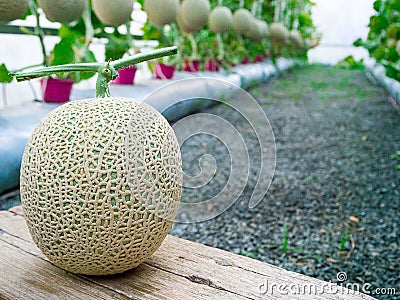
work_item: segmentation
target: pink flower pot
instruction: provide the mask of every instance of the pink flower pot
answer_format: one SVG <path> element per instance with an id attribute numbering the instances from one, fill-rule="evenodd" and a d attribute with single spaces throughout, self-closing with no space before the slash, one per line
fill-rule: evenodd
<path id="1" fill-rule="evenodd" d="M 251 61 L 250 60 L 249 56 L 246 56 L 242 59 L 241 64 L 247 64 Z"/>
<path id="2" fill-rule="evenodd" d="M 173 77 L 175 69 L 175 66 L 173 65 L 168 65 L 161 63 L 155 63 L 154 66 L 154 72 L 155 78 L 160 79 L 170 79 Z"/>
<path id="3" fill-rule="evenodd" d="M 192 61 L 185 61 L 183 66 L 182 70 L 186 72 L 190 72 L 194 73 L 199 71 L 200 67 L 200 61 L 196 60 Z"/>
<path id="4" fill-rule="evenodd" d="M 113 82 L 114 84 L 127 85 L 133 85 L 134 83 L 134 79 L 137 69 L 136 67 L 132 66 L 131 66 L 118 71 L 118 75 L 119 75 Z"/>
<path id="5" fill-rule="evenodd" d="M 256 63 L 263 62 L 264 58 L 262 54 L 259 54 L 254 58 L 253 63 Z"/>
<path id="6" fill-rule="evenodd" d="M 254 59 L 253 62 L 255 63 L 259 63 L 264 61 L 264 56 L 262 54 L 258 54 Z"/>
<path id="7" fill-rule="evenodd" d="M 41 89 L 44 102 L 61 103 L 69 101 L 72 88 L 74 81 L 70 79 L 60 79 L 46 78 L 42 78 L 40 81 Z"/>
<path id="8" fill-rule="evenodd" d="M 217 72 L 219 71 L 221 64 L 220 62 L 209 59 L 205 63 L 204 68 L 206 71 Z"/>

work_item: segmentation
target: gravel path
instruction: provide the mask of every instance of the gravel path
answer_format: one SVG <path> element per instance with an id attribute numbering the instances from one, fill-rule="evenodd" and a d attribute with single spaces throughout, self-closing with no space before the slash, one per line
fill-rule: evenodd
<path id="1" fill-rule="evenodd" d="M 400 114 L 389 104 L 382 90 L 372 85 L 361 71 L 354 71 L 318 66 L 311 66 L 306 68 L 296 69 L 279 79 L 250 91 L 264 109 L 273 128 L 277 146 L 277 160 L 275 176 L 271 186 L 262 203 L 250 210 L 247 203 L 255 184 L 260 162 L 258 142 L 248 123 L 239 115 L 224 106 L 211 107 L 205 112 L 219 115 L 235 126 L 245 139 L 251 161 L 251 175 L 243 195 L 230 210 L 211 220 L 193 224 L 175 224 L 172 234 L 194 241 L 258 259 L 283 268 L 337 283 L 337 273 L 345 272 L 348 279 L 341 284 L 364 284 L 374 297 L 381 299 L 395 299 L 393 295 L 377 295 L 377 288 L 397 288 L 397 297 L 400 293 L 399 284 L 400 257 L 399 236 L 400 173 L 396 168 L 396 162 L 392 157 L 400 148 Z M 218 170 L 211 184 L 199 189 L 183 189 L 183 202 L 200 201 L 213 197 L 224 185 L 229 172 L 229 152 L 219 140 L 201 134 L 187 141 L 182 147 L 184 171 L 193 175 L 199 173 L 198 160 L 205 153 L 213 154 L 218 166 Z"/>

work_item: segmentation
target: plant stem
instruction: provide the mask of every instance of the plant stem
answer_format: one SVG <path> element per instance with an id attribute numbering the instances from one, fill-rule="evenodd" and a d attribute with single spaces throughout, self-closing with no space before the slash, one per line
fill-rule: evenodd
<path id="1" fill-rule="evenodd" d="M 29 0 L 29 6 L 31 11 L 35 17 L 36 19 L 35 33 L 38 37 L 40 42 L 43 58 L 43 66 L 48 66 L 47 55 L 47 53 L 44 42 L 44 34 L 42 29 L 40 25 L 40 16 L 38 12 L 38 7 L 36 3 L 32 0 Z"/>
<path id="2" fill-rule="evenodd" d="M 197 45 L 196 41 L 193 35 L 191 33 L 187 35 L 189 36 L 188 37 L 191 45 L 192 51 L 191 59 L 193 60 L 197 59 L 197 51 L 198 53 Z"/>
<path id="3" fill-rule="evenodd" d="M 217 33 L 216 37 L 218 45 L 218 60 L 223 60 L 223 59 L 225 56 L 224 45 L 221 34 L 219 33 Z"/>
<path id="4" fill-rule="evenodd" d="M 86 63 L 63 65 L 53 66 L 40 69 L 30 72 L 14 73 L 17 81 L 29 80 L 34 78 L 38 78 L 54 74 L 68 72 L 98 72 L 98 78 L 96 84 L 96 97 L 109 97 L 110 95 L 108 83 L 118 77 L 117 71 L 130 66 L 153 59 L 159 58 L 165 56 L 177 54 L 177 47 L 161 48 L 148 53 L 142 53 L 129 57 L 120 59 L 114 62 L 110 61 L 106 63 Z"/>
<path id="5" fill-rule="evenodd" d="M 110 67 L 110 63 L 107 63 L 105 67 L 101 67 L 98 72 L 98 77 L 96 83 L 96 97 L 99 98 L 104 98 L 109 97 L 111 96 L 109 88 L 109 82 L 117 78 L 118 76 L 118 72 L 111 65 Z"/>
<path id="6" fill-rule="evenodd" d="M 133 49 L 135 53 L 135 50 L 133 44 L 133 38 L 130 31 L 131 31 L 131 23 L 129 20 L 126 24 L 127 34 L 126 39 L 128 44 L 130 48 L 128 49 Z"/>
<path id="7" fill-rule="evenodd" d="M 90 45 L 94 36 L 94 28 L 92 23 L 91 16 L 90 0 L 87 0 L 87 7 L 84 12 L 83 16 L 83 20 L 85 25 L 86 32 L 85 37 L 85 43 L 87 47 Z"/>
<path id="8" fill-rule="evenodd" d="M 116 70 L 120 70 L 127 67 L 143 62 L 154 59 L 160 58 L 166 56 L 173 55 L 177 54 L 177 47 L 175 46 L 171 46 L 173 47 L 168 47 L 151 51 L 152 52 L 144 53 L 140 53 L 133 56 L 117 60 L 118 61 L 111 62 L 111 66 L 113 66 Z"/>
<path id="9" fill-rule="evenodd" d="M 176 45 L 180 45 L 181 43 L 180 39 L 181 40 L 178 29 L 176 23 L 170 24 L 173 31 L 173 44 Z M 182 52 L 180 51 L 178 51 L 178 53 L 176 57 L 176 63 L 177 61 L 178 65 L 182 58 Z"/>

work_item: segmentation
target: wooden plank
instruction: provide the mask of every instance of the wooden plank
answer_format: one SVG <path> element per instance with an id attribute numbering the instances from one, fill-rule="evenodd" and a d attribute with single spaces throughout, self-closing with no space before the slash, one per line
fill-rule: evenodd
<path id="1" fill-rule="evenodd" d="M 23 216 L 23 210 L 21 205 L 17 206 L 15 206 L 9 209 L 9 211 L 13 213 L 18 215 Z"/>
<path id="2" fill-rule="evenodd" d="M 109 276 L 89 276 L 73 275 L 50 264 L 47 259 L 35 245 L 31 239 L 23 217 L 12 213 L 4 211 L 0 213 L 0 229 L 3 233 L 0 237 L 0 243 L 2 242 L 15 247 L 18 251 L 22 251 L 31 256 L 31 259 L 41 259 L 54 268 L 70 276 L 78 278 L 82 281 L 98 287 L 113 291 L 121 300 L 123 296 L 129 299 L 221 299 L 245 299 L 230 292 L 210 287 L 199 287 L 197 283 L 192 282 L 187 278 L 144 264 L 135 269 L 119 275 Z M 25 293 L 29 293 L 29 289 L 36 288 L 33 282 L 31 287 L 26 286 L 21 287 Z M 47 299 L 47 298 L 34 295 L 31 299 Z M 7 285 L 15 286 L 16 282 L 8 282 Z M 22 239 L 16 235 L 24 231 Z M 2 295 L 1 280 L 0 278 L 0 296 Z M 70 292 L 74 294 L 76 292 L 72 287 Z M 35 266 L 27 266 L 27 268 L 33 268 L 35 271 Z M 2 263 L 0 259 L 0 272 Z"/>
<path id="3" fill-rule="evenodd" d="M 375 299 L 366 295 L 353 292 L 326 282 L 292 272 L 252 259 L 171 236 L 168 236 L 159 249 L 144 263 L 134 270 L 128 271 L 121 275 L 98 277 L 81 276 L 86 280 L 94 284 L 114 291 L 119 294 L 135 299 L 239 299 L 308 299 Z M 0 212 L 0 229 L 10 234 L 1 236 L 0 239 L 34 255 L 45 258 L 34 245 L 28 233 L 20 208 L 14 208 L 12 212 Z M 337 291 L 328 295 L 327 291 Z M 265 291 L 266 285 L 270 288 Z"/>
<path id="4" fill-rule="evenodd" d="M 154 255 L 148 259 L 146 263 L 159 268 L 174 272 L 201 282 L 228 290 L 250 299 L 265 299 L 267 294 L 269 299 L 375 299 L 366 295 L 359 293 L 352 296 L 353 292 L 333 284 L 293 272 L 246 257 L 232 254 L 226 251 L 195 243 L 172 236 L 168 236 L 166 240 Z M 307 294 L 302 296 L 298 294 L 309 290 L 316 291 L 315 295 L 311 295 Z M 338 292 L 333 294 L 323 293 L 323 288 L 327 291 Z M 275 293 L 271 292 L 274 287 Z M 269 290 L 264 290 L 269 286 Z M 279 289 L 284 289 L 280 293 Z"/>
<path id="5" fill-rule="evenodd" d="M 74 299 L 78 300 L 85 299 L 127 299 L 114 291 L 97 286 L 78 277 L 62 270 L 43 260 L 27 253 L 1 240 L 0 241 L 0 299 Z"/>

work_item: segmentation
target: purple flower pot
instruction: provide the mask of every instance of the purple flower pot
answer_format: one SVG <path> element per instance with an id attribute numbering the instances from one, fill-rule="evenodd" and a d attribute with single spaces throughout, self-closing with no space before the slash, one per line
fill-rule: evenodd
<path id="1" fill-rule="evenodd" d="M 69 101 L 72 88 L 74 81 L 70 79 L 60 79 L 46 78 L 42 78 L 40 81 L 41 89 L 44 102 L 61 103 Z"/>
<path id="2" fill-rule="evenodd" d="M 173 77 L 175 69 L 175 66 L 173 65 L 166 65 L 162 63 L 155 63 L 154 66 L 154 72 L 155 78 L 160 79 L 170 79 Z"/>
<path id="3" fill-rule="evenodd" d="M 247 56 L 243 58 L 241 62 L 241 64 L 247 64 L 251 61 L 250 60 L 249 56 Z"/>
<path id="4" fill-rule="evenodd" d="M 205 63 L 204 68 L 206 71 L 217 72 L 219 71 L 221 64 L 220 62 L 209 59 Z"/>
<path id="5" fill-rule="evenodd" d="M 255 63 L 259 63 L 264 61 L 264 56 L 262 54 L 258 54 L 254 59 L 253 62 Z"/>
<path id="6" fill-rule="evenodd" d="M 182 70 L 186 72 L 190 72 L 194 73 L 199 71 L 200 67 L 200 61 L 196 60 L 192 61 L 185 61 L 183 66 Z"/>
<path id="7" fill-rule="evenodd" d="M 130 67 L 129 67 L 119 70 L 118 73 L 119 76 L 113 81 L 114 84 L 127 85 L 133 85 L 134 83 L 134 79 L 137 69 L 136 67 L 132 66 Z"/>

